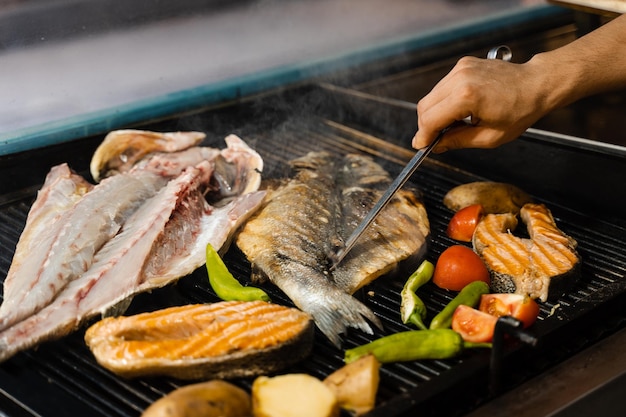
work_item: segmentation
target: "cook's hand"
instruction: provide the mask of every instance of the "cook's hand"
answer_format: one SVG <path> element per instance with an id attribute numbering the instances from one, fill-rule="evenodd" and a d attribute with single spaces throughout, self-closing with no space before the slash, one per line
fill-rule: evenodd
<path id="1" fill-rule="evenodd" d="M 547 112 L 542 99 L 541 73 L 537 73 L 531 60 L 524 64 L 514 64 L 499 60 L 482 59 L 471 57 L 463 57 L 456 65 L 417 105 L 418 121 L 418 130 L 412 142 L 412 146 L 417 149 L 427 146 L 441 130 L 455 122 L 471 117 L 471 125 L 464 125 L 452 128 L 443 137 L 434 151 L 439 153 L 450 149 L 471 148 L 493 148 L 516 138 Z"/>

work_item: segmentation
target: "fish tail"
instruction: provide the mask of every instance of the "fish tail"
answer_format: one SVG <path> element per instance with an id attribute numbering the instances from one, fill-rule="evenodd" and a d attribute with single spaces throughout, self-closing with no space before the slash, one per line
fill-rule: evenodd
<path id="1" fill-rule="evenodd" d="M 335 346 L 340 347 L 341 343 L 341 339 L 340 335 L 347 332 L 348 327 L 356 328 L 368 334 L 373 334 L 369 321 L 382 330 L 382 324 L 373 311 L 352 296 L 342 292 L 338 292 L 333 299 L 333 303 L 327 304 L 320 303 L 308 307 L 307 312 L 312 315 L 317 326 L 320 330 Z"/>

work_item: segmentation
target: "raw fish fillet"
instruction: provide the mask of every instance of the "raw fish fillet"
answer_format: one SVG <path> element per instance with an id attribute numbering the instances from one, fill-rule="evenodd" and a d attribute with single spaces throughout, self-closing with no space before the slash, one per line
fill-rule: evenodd
<path id="1" fill-rule="evenodd" d="M 205 138 L 205 134 L 201 132 L 164 132 L 166 133 L 130 129 L 111 131 L 95 151 L 90 164 L 90 171 L 94 180 L 99 182 L 106 177 L 130 170 L 139 161 L 149 154 L 158 152 L 165 153 L 171 153 L 180 151 L 196 145 Z"/>
<path id="2" fill-rule="evenodd" d="M 38 244 L 29 251 L 32 256 L 25 256 L 22 251 L 18 252 L 19 263 L 12 262 L 4 288 L 5 300 L 0 307 L 0 331 L 29 316 L 51 302 L 68 283 L 79 277 L 90 268 L 95 254 L 101 249 L 103 245 L 116 235 L 127 218 L 132 213 L 167 183 L 167 178 L 148 171 L 141 171 L 135 174 L 128 173 L 109 178 L 86 194 L 74 204 L 63 212 L 57 212 L 58 219 L 36 237 L 31 235 L 29 219 L 25 228 L 25 238 L 29 245 Z M 53 216 L 52 211 L 44 217 Z M 34 216 L 42 213 L 35 210 Z"/>
<path id="3" fill-rule="evenodd" d="M 47 258 L 50 250 L 64 223 L 58 220 L 80 200 L 94 186 L 79 175 L 74 173 L 65 163 L 52 168 L 47 176 L 43 186 L 38 193 L 38 197 L 31 207 L 27 219 L 27 224 L 17 244 L 13 260 L 4 283 L 3 303 L 0 307 L 0 328 L 5 328 L 27 313 L 20 311 L 20 305 L 39 280 L 32 280 L 28 277 L 37 277 Z M 27 308 L 31 311 L 35 308 Z"/>
<path id="4" fill-rule="evenodd" d="M 229 171 L 224 177 L 233 181 L 232 172 L 246 173 L 250 181 L 259 183 L 257 177 L 262 169 L 262 159 L 240 139 L 231 135 L 227 139 L 227 144 L 238 149 L 238 154 L 231 149 L 224 153 L 208 148 L 193 148 L 171 155 L 155 155 L 130 170 L 105 179 L 72 204 L 68 204 L 56 215 L 38 209 L 29 215 L 18 249 L 27 248 L 32 254 L 15 253 L 19 263 L 12 266 L 5 284 L 5 300 L 2 305 L 4 328 L 0 333 L 0 360 L 4 360 L 21 350 L 31 347 L 44 340 L 65 335 L 81 324 L 85 319 L 104 312 L 111 307 L 140 292 L 165 285 L 189 273 L 204 264 L 204 250 L 208 242 L 218 249 L 227 241 L 231 234 L 262 202 L 265 192 L 254 192 L 233 196 L 232 188 L 227 191 L 228 201 L 219 201 L 219 207 L 209 203 L 203 196 L 210 191 L 219 196 L 215 179 L 216 162 L 246 165 Z M 51 237 L 33 242 L 31 227 L 38 227 L 41 213 L 50 218 L 58 215 L 59 228 L 50 228 Z M 51 207 L 48 202 L 38 200 L 32 207 Z M 41 197 L 52 195 L 49 189 L 44 187 Z M 68 186 L 70 196 L 76 193 Z"/>

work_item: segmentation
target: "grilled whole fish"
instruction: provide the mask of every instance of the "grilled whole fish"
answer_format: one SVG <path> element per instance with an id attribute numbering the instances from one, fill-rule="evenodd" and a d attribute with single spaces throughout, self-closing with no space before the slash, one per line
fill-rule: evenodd
<path id="1" fill-rule="evenodd" d="M 516 237 L 510 232 L 516 229 L 518 223 L 517 216 L 511 213 L 501 214 L 488 214 L 479 222 L 473 236 L 473 248 L 481 257 L 491 272 L 491 287 L 495 292 L 524 294 L 545 301 L 550 297 L 559 297 L 579 279 L 581 258 L 576 250 L 577 242 L 558 228 L 550 210 L 545 205 L 528 203 L 520 209 L 520 216 L 527 228 L 529 238 Z"/>
<path id="2" fill-rule="evenodd" d="M 279 371 L 305 358 L 312 351 L 314 326 L 309 315 L 297 309 L 259 301 L 231 301 L 209 304 L 202 304 L 173 307 L 126 317 L 106 318 L 92 325 L 85 333 L 85 340 L 99 363 L 106 368 L 124 377 L 132 377 L 150 375 L 167 375 L 182 379 L 198 379 L 248 377 Z"/>
<path id="3" fill-rule="evenodd" d="M 321 331 L 336 345 L 340 344 L 340 334 L 352 327 L 371 333 L 370 321 L 380 327 L 380 322 L 371 310 L 351 295 L 358 289 L 391 270 L 401 261 L 424 253 L 429 232 L 429 223 L 425 209 L 413 191 L 400 190 L 343 261 L 333 272 L 329 271 L 332 256 L 368 212 L 392 181 L 389 174 L 369 157 L 353 155 L 335 159 L 326 152 L 308 154 L 291 162 L 295 175 L 277 184 L 267 184 L 268 195 L 262 208 L 254 214 L 237 235 L 236 243 L 253 265 L 254 279 L 268 279 L 277 286 L 301 309 L 310 314 Z"/>
<path id="4" fill-rule="evenodd" d="M 205 263 L 204 250 L 208 242 L 218 249 L 227 242 L 233 232 L 262 202 L 265 192 L 250 192 L 235 197 L 229 189 L 227 201 L 212 206 L 204 197 L 208 190 L 219 196 L 214 176 L 217 168 L 216 160 L 222 159 L 221 164 L 229 163 L 242 165 L 223 174 L 223 180 L 244 181 L 230 178 L 233 172 L 245 172 L 249 181 L 259 183 L 257 176 L 262 168 L 262 159 L 239 138 L 232 136 L 227 138 L 227 144 L 232 149 L 223 152 L 209 148 L 191 148 L 176 154 L 152 156 L 128 171 L 106 178 L 97 185 L 89 188 L 65 167 L 54 168 L 30 211 L 4 286 L 5 299 L 0 309 L 0 361 L 42 341 L 63 336 L 78 326 L 86 319 L 99 314 L 140 292 L 163 286 L 189 273 Z M 41 219 L 56 219 L 54 226 L 42 231 L 39 237 L 33 232 L 41 229 Z M 62 181 L 53 181 L 58 172 L 65 173 Z M 82 188 L 89 189 L 82 196 Z"/>

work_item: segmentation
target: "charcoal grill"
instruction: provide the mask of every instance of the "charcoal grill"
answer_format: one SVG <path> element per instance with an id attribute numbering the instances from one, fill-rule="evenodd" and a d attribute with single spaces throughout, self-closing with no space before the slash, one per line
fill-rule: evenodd
<path id="1" fill-rule="evenodd" d="M 626 147 L 610 142 L 592 142 L 573 137 L 573 131 L 553 132 L 550 117 L 516 141 L 491 151 L 463 150 L 429 157 L 409 182 L 422 190 L 433 232 L 426 257 L 434 263 L 441 252 L 454 243 L 444 232 L 452 213 L 441 204 L 444 194 L 455 185 L 478 180 L 508 181 L 519 186 L 550 207 L 561 229 L 576 239 L 583 259 L 582 279 L 569 293 L 541 305 L 540 320 L 529 330 L 539 343 L 533 347 L 510 338 L 506 341 L 494 375 L 492 351 L 482 350 L 467 352 L 455 359 L 407 362 L 382 366 L 378 405 L 368 416 L 437 415 L 476 415 L 517 390 L 537 378 L 549 374 L 562 363 L 573 359 L 590 346 L 601 346 L 612 337 L 624 338 L 626 290 L 626 221 L 623 216 L 624 196 L 619 190 L 626 177 Z M 204 145 L 222 147 L 225 135 L 235 132 L 260 153 L 265 161 L 265 178 L 286 176 L 288 160 L 311 151 L 325 150 L 335 154 L 354 152 L 371 155 L 395 176 L 414 153 L 408 146 L 416 124 L 413 95 L 442 76 L 454 60 L 454 51 L 461 48 L 484 57 L 483 49 L 493 46 L 494 38 L 486 36 L 469 46 L 458 40 L 435 51 L 421 51 L 411 59 L 375 63 L 348 76 L 341 74 L 203 108 L 132 126 L 159 131 L 198 130 L 208 133 Z M 64 338 L 19 354 L 0 365 L 0 411 L 9 416 L 137 416 L 152 402 L 184 383 L 170 378 L 122 379 L 99 367 L 83 342 L 84 328 Z M 88 162 L 104 135 L 92 135 L 76 141 L 0 158 L 0 279 L 5 277 L 29 208 L 50 166 L 63 162 L 88 177 Z M 371 336 L 352 330 L 345 336 L 344 349 L 364 343 L 378 336 L 408 329 L 399 319 L 399 294 L 410 267 L 405 270 L 379 279 L 356 295 L 380 317 L 385 329 Z M 218 300 L 209 287 L 204 267 L 173 285 L 133 299 L 128 314 L 194 302 L 212 302 Z M 321 378 L 343 365 L 343 354 L 318 332 L 312 356 L 286 372 L 305 372 Z M 427 283 L 418 293 L 426 302 L 431 319 L 454 295 Z M 250 265 L 233 245 L 224 257 L 234 275 L 245 283 L 250 275 Z M 540 34 L 544 44 L 567 41 L 574 31 L 572 24 L 552 23 Z M 533 39 L 539 36 L 531 24 L 519 43 L 520 33 L 501 35 L 514 51 L 532 52 Z M 290 301 L 273 286 L 264 287 L 275 302 L 291 305 Z M 248 389 L 252 380 L 244 379 L 233 381 Z M 408 85 L 418 79 L 425 85 Z"/>

